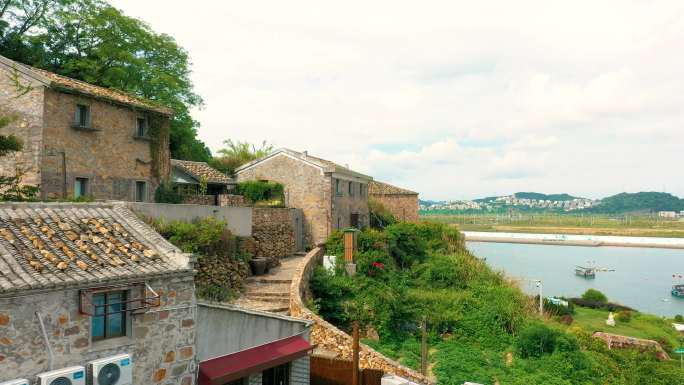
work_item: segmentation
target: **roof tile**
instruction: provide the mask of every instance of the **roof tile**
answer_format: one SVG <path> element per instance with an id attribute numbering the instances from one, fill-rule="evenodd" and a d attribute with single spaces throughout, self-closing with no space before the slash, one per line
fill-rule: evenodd
<path id="1" fill-rule="evenodd" d="M 233 180 L 223 173 L 207 164 L 206 162 L 201 162 L 171 159 L 172 166 L 181 169 L 181 170 L 199 180 L 203 177 L 207 178 L 207 183 L 222 184 L 227 184 L 233 182 Z"/>

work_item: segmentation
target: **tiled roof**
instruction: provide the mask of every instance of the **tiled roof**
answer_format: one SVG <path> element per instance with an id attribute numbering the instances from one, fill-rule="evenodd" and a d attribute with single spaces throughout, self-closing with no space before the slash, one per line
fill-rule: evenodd
<path id="1" fill-rule="evenodd" d="M 266 156 L 241 166 L 236 169 L 236 173 L 248 168 L 263 161 L 283 153 L 295 158 L 315 165 L 321 168 L 326 172 L 331 172 L 348 175 L 364 179 L 372 180 L 372 177 L 355 171 L 347 167 L 338 164 L 334 162 L 310 155 L 305 152 L 300 152 L 285 148 L 281 148 L 274 151 Z"/>
<path id="2" fill-rule="evenodd" d="M 148 100 L 117 90 L 98 86 L 60 75 L 41 69 L 22 64 L 0 56 L 0 63 L 20 69 L 24 73 L 30 76 L 38 78 L 48 86 L 55 88 L 104 99 L 114 102 L 166 115 L 173 115 L 173 110 L 169 108 Z"/>
<path id="3" fill-rule="evenodd" d="M 374 195 L 418 195 L 418 193 L 416 192 L 378 181 L 370 181 L 369 184 L 369 194 Z"/>
<path id="4" fill-rule="evenodd" d="M 216 169 L 210 166 L 205 162 L 200 162 L 181 160 L 171 159 L 171 165 L 180 169 L 186 173 L 192 176 L 199 181 L 202 177 L 206 177 L 208 183 L 219 184 L 227 184 L 233 182 L 233 180 L 223 173 Z"/>
<path id="5" fill-rule="evenodd" d="M 184 253 L 166 241 L 120 202 L 101 203 L 0 203 L 0 294 L 22 290 L 58 288 L 142 279 L 158 276 L 167 276 L 172 273 L 188 273 L 192 271 L 190 255 Z"/>

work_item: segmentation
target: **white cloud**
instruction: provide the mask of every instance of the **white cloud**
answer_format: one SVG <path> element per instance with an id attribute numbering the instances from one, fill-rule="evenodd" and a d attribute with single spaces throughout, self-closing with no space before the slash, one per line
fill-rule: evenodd
<path id="1" fill-rule="evenodd" d="M 537 0 L 477 2 L 467 1 L 436 1 L 403 3 L 394 1 L 296 2 L 199 2 L 189 8 L 186 2 L 170 0 L 113 0 L 126 13 L 148 21 L 155 30 L 173 35 L 192 57 L 197 91 L 205 98 L 206 108 L 193 114 L 202 124 L 200 135 L 215 151 L 226 138 L 259 142 L 265 138 L 277 145 L 306 150 L 421 192 L 425 198 L 473 197 L 521 191 L 565 192 L 595 196 L 627 190 L 659 190 L 664 187 L 684 197 L 684 180 L 678 172 L 684 140 L 684 115 L 680 112 L 684 96 L 684 53 L 680 48 L 684 33 L 684 3 L 677 1 L 606 0 L 602 2 Z"/>

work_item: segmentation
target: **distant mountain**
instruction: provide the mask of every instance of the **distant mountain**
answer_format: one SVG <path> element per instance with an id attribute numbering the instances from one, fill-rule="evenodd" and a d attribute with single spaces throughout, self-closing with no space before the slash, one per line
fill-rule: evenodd
<path id="1" fill-rule="evenodd" d="M 620 213 L 627 213 L 669 211 L 680 211 L 684 210 L 684 200 L 668 193 L 658 192 L 639 192 L 637 193 L 622 193 L 602 199 L 597 205 L 587 210 L 590 212 L 611 214 Z"/>
<path id="2" fill-rule="evenodd" d="M 581 199 L 578 197 L 572 196 L 568 194 L 564 193 L 558 194 L 546 194 L 534 192 L 518 192 L 513 194 L 516 198 L 521 199 L 545 200 L 556 201 L 570 201 L 574 199 Z M 473 200 L 476 202 L 489 202 L 494 201 L 501 196 L 494 196 L 492 197 L 487 197 Z"/>

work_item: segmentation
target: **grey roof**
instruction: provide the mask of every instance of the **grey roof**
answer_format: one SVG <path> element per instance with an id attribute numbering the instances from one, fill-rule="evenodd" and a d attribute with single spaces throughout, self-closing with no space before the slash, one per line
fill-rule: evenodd
<path id="1" fill-rule="evenodd" d="M 177 273 L 192 273 L 191 255 L 183 253 L 142 221 L 121 202 L 99 203 L 0 203 L 0 294 L 33 289 L 55 289 L 76 286 L 85 286 L 123 281 L 140 280 Z"/>
<path id="2" fill-rule="evenodd" d="M 204 162 L 171 159 L 171 166 L 177 168 L 196 179 L 199 182 L 203 176 L 207 179 L 207 183 L 218 184 L 226 184 L 235 183 L 232 179 L 220 171 L 210 166 L 208 163 Z"/>
<path id="3" fill-rule="evenodd" d="M 310 164 L 320 168 L 325 172 L 336 173 L 347 175 L 363 179 L 372 180 L 374 179 L 372 177 L 355 171 L 347 167 L 338 164 L 334 162 L 310 155 L 306 152 L 300 152 L 285 148 L 280 148 L 263 157 L 238 167 L 234 172 L 238 173 L 257 164 L 281 154 L 285 154 L 291 157 Z"/>

